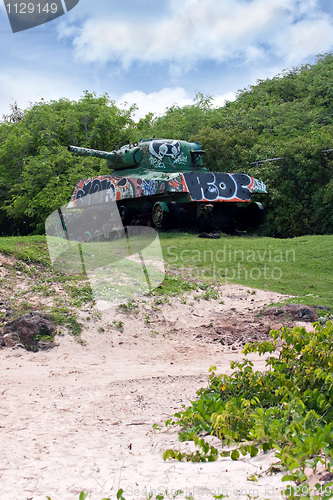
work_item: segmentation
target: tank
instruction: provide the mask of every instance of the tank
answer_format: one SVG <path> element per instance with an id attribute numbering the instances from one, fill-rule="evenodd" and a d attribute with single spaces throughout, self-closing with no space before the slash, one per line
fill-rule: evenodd
<path id="1" fill-rule="evenodd" d="M 77 184 L 74 190 L 68 208 L 77 209 L 85 203 L 104 204 L 116 202 L 124 226 L 140 225 L 151 226 L 159 230 L 170 228 L 191 226 L 207 230 L 212 228 L 227 232 L 246 229 L 250 226 L 257 226 L 263 219 L 263 205 L 250 199 L 254 193 L 266 193 L 266 187 L 263 182 L 244 173 L 213 172 L 204 166 L 204 152 L 199 144 L 180 140 L 151 138 L 134 144 L 128 144 L 114 151 L 109 152 L 73 146 L 68 147 L 69 151 L 78 155 L 104 158 L 111 171 L 109 175 L 98 176 L 81 180 Z"/>

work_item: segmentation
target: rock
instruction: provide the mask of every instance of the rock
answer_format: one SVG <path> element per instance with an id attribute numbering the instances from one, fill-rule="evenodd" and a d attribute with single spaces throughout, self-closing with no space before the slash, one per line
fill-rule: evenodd
<path id="1" fill-rule="evenodd" d="M 221 233 L 219 232 L 215 232 L 207 233 L 206 232 L 199 234 L 198 237 L 201 238 L 218 239 L 221 237 Z"/>
<path id="2" fill-rule="evenodd" d="M 19 344 L 22 344 L 27 350 L 36 352 L 40 349 L 46 349 L 54 346 L 53 340 L 56 330 L 55 326 L 45 314 L 36 311 L 25 314 L 14 320 L 7 323 L 0 334 L 0 345 L 7 347 L 14 347 Z"/>
<path id="3" fill-rule="evenodd" d="M 300 321 L 311 322 L 317 321 L 319 317 L 317 311 L 312 307 L 304 305 L 291 303 L 283 306 L 273 307 L 267 309 L 262 312 L 264 316 L 276 319 L 278 317 L 280 322 L 281 319 L 288 320 Z"/>
<path id="4" fill-rule="evenodd" d="M 8 333 L 3 335 L 2 338 L 2 345 L 6 347 L 14 347 L 18 342 L 19 344 L 19 338 L 15 332 L 11 332 L 13 333 Z"/>

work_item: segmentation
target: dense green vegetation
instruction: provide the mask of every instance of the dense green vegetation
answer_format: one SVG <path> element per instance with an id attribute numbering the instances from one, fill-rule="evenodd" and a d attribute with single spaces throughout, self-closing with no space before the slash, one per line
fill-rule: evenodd
<path id="1" fill-rule="evenodd" d="M 331 234 L 333 226 L 333 152 L 323 152 L 332 148 L 333 114 L 333 54 L 318 57 L 318 62 L 293 69 L 238 92 L 237 100 L 217 109 L 212 107 L 210 97 L 198 93 L 193 105 L 181 107 L 173 106 L 160 118 L 150 114 L 136 124 L 132 118 L 135 106 L 126 111 L 119 109 L 107 94 L 99 97 L 86 91 L 78 103 L 64 98 L 58 101 L 38 102 L 23 112 L 13 106 L 12 113 L 0 121 L 0 235 L 40 233 L 44 232 L 44 221 L 50 213 L 68 201 L 77 180 L 93 175 L 107 173 L 106 162 L 95 158 L 72 156 L 67 150 L 68 144 L 107 150 L 112 150 L 118 145 L 153 136 L 200 141 L 206 152 L 206 165 L 213 171 L 245 171 L 266 182 L 270 194 L 256 198 L 264 202 L 267 214 L 265 222 L 260 231 L 262 235 L 285 238 L 308 234 Z M 275 161 L 259 161 L 273 158 L 283 158 Z"/>
<path id="2" fill-rule="evenodd" d="M 181 441 L 193 439 L 198 448 L 196 452 L 187 453 L 172 449 L 164 451 L 164 459 L 173 459 L 199 462 L 214 461 L 220 456 L 229 456 L 235 461 L 242 455 L 256 456 L 261 451 L 276 450 L 276 457 L 280 459 L 280 469 L 288 471 L 282 480 L 295 482 L 295 487 L 287 486 L 285 493 L 287 498 L 316 499 L 333 498 L 332 481 L 323 485 L 317 483 L 315 488 L 310 488 L 305 471 L 306 467 L 316 468 L 320 462 L 326 470 L 331 470 L 333 463 L 332 421 L 333 399 L 332 395 L 333 383 L 332 373 L 333 359 L 331 347 L 333 340 L 333 323 L 329 320 L 325 325 L 315 324 L 314 332 L 308 333 L 305 328 L 284 328 L 280 331 L 271 330 L 272 340 L 245 345 L 244 353 L 274 354 L 266 359 L 266 370 L 262 372 L 253 370 L 253 363 L 247 359 L 231 363 L 232 375 L 215 375 L 216 368 L 212 366 L 208 387 L 198 391 L 198 399 L 188 407 L 177 413 L 165 425 L 181 425 L 179 436 Z M 222 451 L 209 443 L 207 436 L 217 436 L 221 441 Z"/>
<path id="3" fill-rule="evenodd" d="M 74 187 L 79 179 L 99 174 L 108 173 L 106 162 L 89 158 L 75 158 L 66 150 L 69 144 L 82 145 L 96 149 L 111 150 L 118 144 L 126 142 L 128 135 L 126 128 L 131 122 L 130 116 L 133 110 L 125 111 L 119 110 L 106 94 L 100 97 L 85 91 L 84 96 L 77 102 L 62 99 L 48 103 L 42 101 L 34 105 L 18 119 L 15 110 L 0 126 L 0 233 L 5 234 L 18 234 L 26 235 L 32 232 L 41 234 L 45 231 L 44 226 L 47 216 L 69 200 Z"/>

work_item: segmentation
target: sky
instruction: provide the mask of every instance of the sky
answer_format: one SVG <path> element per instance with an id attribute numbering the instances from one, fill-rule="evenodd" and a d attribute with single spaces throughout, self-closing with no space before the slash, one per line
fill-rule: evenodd
<path id="1" fill-rule="evenodd" d="M 316 56 L 333 50 L 333 0 L 93 0 L 82 0 L 67 13 L 43 25 L 13 33 L 5 9 L 5 0 L 0 0 L 0 117 L 10 112 L 9 105 L 16 102 L 22 110 L 43 99 L 47 101 L 63 98 L 78 100 L 86 90 L 101 95 L 105 93 L 122 109 L 136 102 L 138 109 L 135 119 L 143 118 L 149 111 L 160 115 L 170 106 L 192 104 L 197 92 L 212 96 L 214 106 L 222 106 L 225 101 L 235 99 L 238 90 L 254 85 L 260 79 L 272 78 L 286 70 L 316 61 Z"/>

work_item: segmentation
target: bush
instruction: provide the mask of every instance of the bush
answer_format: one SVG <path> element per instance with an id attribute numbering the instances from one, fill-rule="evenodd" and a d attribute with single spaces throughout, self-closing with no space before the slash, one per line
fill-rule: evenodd
<path id="1" fill-rule="evenodd" d="M 216 375 L 214 366 L 210 369 L 209 384 L 197 392 L 199 397 L 191 406 L 174 415 L 174 419 L 167 421 L 166 425 L 182 425 L 179 435 L 180 440 L 194 440 L 199 449 L 196 453 L 188 454 L 173 450 L 165 450 L 164 459 L 192 460 L 197 461 L 216 460 L 220 454 L 237 460 L 241 454 L 255 456 L 260 451 L 275 449 L 282 468 L 291 472 L 283 478 L 300 484 L 307 480 L 304 471 L 306 465 L 315 468 L 319 461 L 329 470 L 333 464 L 333 369 L 333 322 L 328 320 L 324 326 L 319 323 L 313 323 L 314 331 L 309 333 L 305 328 L 296 327 L 291 330 L 284 326 L 280 331 L 272 330 L 270 334 L 272 340 L 245 345 L 243 353 L 271 354 L 266 360 L 266 371 L 262 372 L 254 371 L 252 362 L 245 358 L 241 363 L 232 362 L 231 367 L 235 371 L 230 375 Z M 220 452 L 208 443 L 201 434 L 217 436 L 228 450 Z"/>

